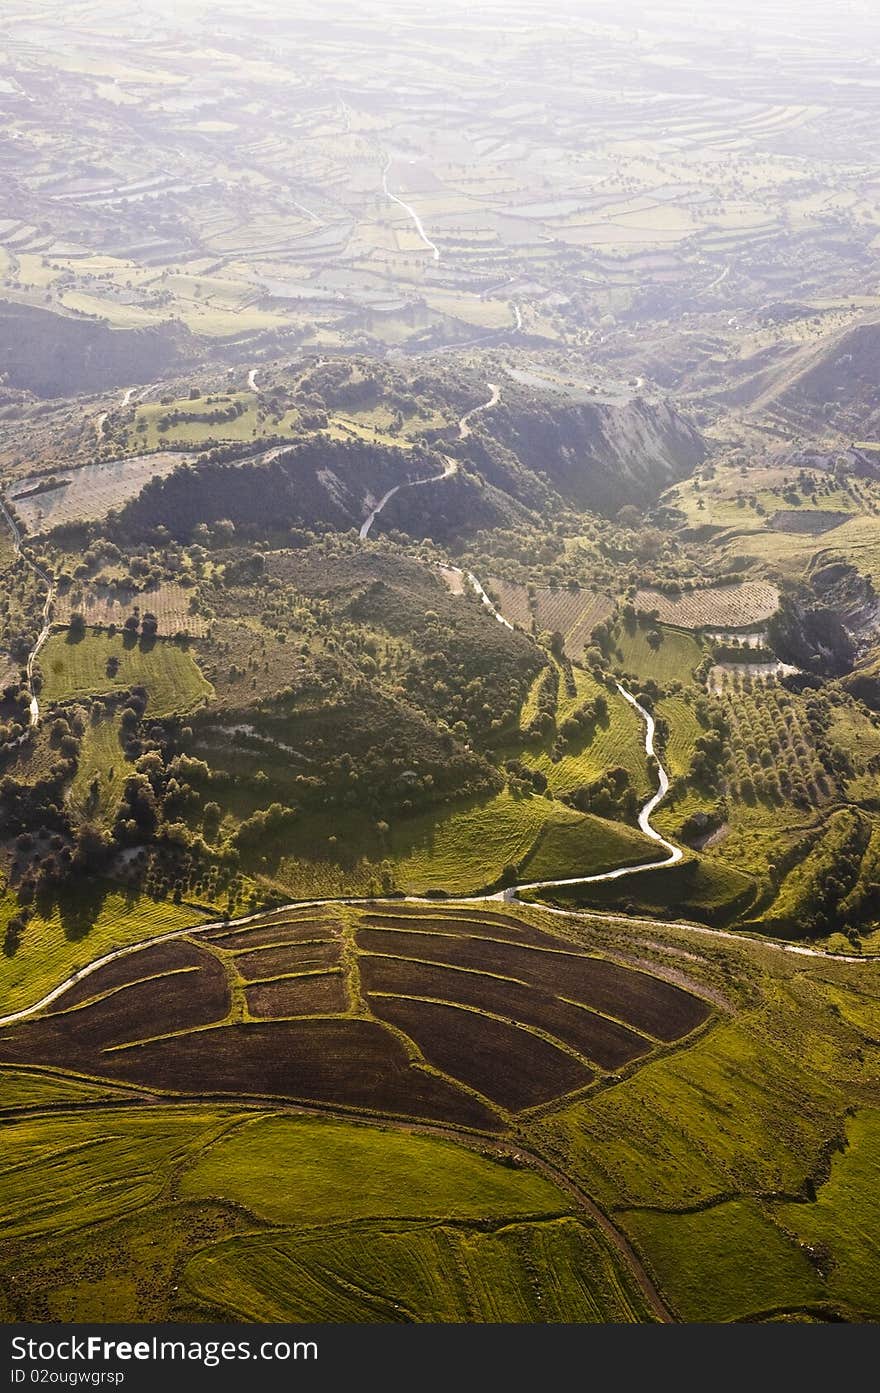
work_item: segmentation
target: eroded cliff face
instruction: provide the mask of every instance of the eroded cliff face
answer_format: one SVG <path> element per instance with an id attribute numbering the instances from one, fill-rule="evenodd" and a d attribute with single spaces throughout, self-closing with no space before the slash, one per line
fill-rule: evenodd
<path id="1" fill-rule="evenodd" d="M 565 405 L 558 402 L 515 404 L 492 413 L 492 428 L 521 466 L 546 484 L 569 505 L 613 516 L 624 505 L 650 506 L 666 488 L 692 471 L 706 456 L 706 445 L 696 428 L 665 402 L 636 397 Z M 515 481 L 511 481 L 513 497 L 521 496 Z"/>

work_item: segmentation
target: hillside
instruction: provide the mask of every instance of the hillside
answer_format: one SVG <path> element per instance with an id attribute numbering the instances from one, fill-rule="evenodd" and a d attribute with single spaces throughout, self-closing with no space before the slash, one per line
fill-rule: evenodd
<path id="1" fill-rule="evenodd" d="M 0 299 L 0 372 L 9 386 L 29 391 L 40 397 L 62 397 L 153 381 L 159 374 L 172 372 L 195 356 L 195 342 L 184 326 L 168 323 L 136 329 L 110 328 L 105 322 L 82 319 Z"/>

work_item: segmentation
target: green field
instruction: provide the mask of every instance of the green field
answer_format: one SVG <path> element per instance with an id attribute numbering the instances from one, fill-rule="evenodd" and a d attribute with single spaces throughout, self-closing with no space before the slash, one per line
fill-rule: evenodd
<path id="1" fill-rule="evenodd" d="M 594 1225 L 569 1217 L 504 1223 L 492 1231 L 449 1224 L 398 1222 L 390 1232 L 382 1224 L 353 1224 L 327 1231 L 234 1238 L 196 1255 L 184 1270 L 184 1285 L 205 1306 L 223 1309 L 227 1319 L 356 1322 L 531 1322 L 597 1323 L 651 1320 L 651 1311 Z"/>
<path id="2" fill-rule="evenodd" d="M 660 637 L 660 642 L 655 647 L 648 639 L 649 630 L 639 626 L 629 630 L 622 623 L 613 633 L 611 663 L 625 673 L 641 681 L 651 678 L 662 686 L 675 682 L 687 684 L 692 681 L 694 670 L 703 656 L 703 649 L 691 635 L 664 625 L 657 625 L 655 631 Z"/>
<path id="3" fill-rule="evenodd" d="M 687 1049 L 655 1060 L 614 1088 L 546 1117 L 542 1126 L 555 1157 L 605 1208 L 612 1208 L 646 1260 L 664 1294 L 684 1320 L 737 1320 L 806 1308 L 861 1319 L 876 1317 L 876 1185 L 879 1132 L 876 1107 L 876 1034 L 880 1020 L 880 979 L 874 969 L 825 962 L 803 966 L 779 952 L 753 945 L 702 941 L 680 932 L 676 937 L 705 959 L 715 982 L 727 993 L 733 1018 L 702 1035 Z M 847 1119 L 853 1101 L 875 1099 L 875 1106 Z"/>
<path id="4" fill-rule="evenodd" d="M 446 1140 L 333 1122 L 297 1120 L 282 1116 L 262 1116 L 241 1122 L 220 1142 L 204 1152 L 181 1178 L 181 1197 L 193 1199 L 224 1198 L 242 1206 L 257 1218 L 276 1225 L 345 1221 L 380 1216 L 475 1218 L 482 1215 L 517 1216 L 545 1213 L 569 1207 L 556 1187 L 530 1170 L 511 1170 L 488 1161 Z M 284 1174 L 284 1187 L 277 1186 L 278 1174 Z"/>
<path id="5" fill-rule="evenodd" d="M 820 1304 L 824 1296 L 823 1285 L 803 1251 L 765 1216 L 761 1206 L 754 1200 L 729 1202 L 691 1213 L 658 1213 L 635 1210 L 627 1216 L 627 1226 L 640 1247 L 653 1253 L 658 1281 L 685 1321 L 716 1322 L 747 1319 L 757 1315 L 799 1310 Z"/>
<path id="6" fill-rule="evenodd" d="M 636 830 L 586 813 L 570 820 L 561 818 L 548 822 L 543 834 L 521 868 L 521 875 L 533 879 L 549 879 L 563 875 L 594 874 L 600 869 L 611 869 L 618 865 L 633 865 L 657 859 L 657 846 Z"/>
<path id="7" fill-rule="evenodd" d="M 194 1311 L 223 1319 L 336 1320 L 629 1320 L 650 1318 L 637 1287 L 594 1223 L 571 1217 L 570 1198 L 535 1172 L 476 1154 L 450 1141 L 352 1124 L 197 1106 L 121 1109 L 23 1119 L 8 1125 L 0 1189 L 10 1247 L 0 1262 L 3 1277 L 0 1315 L 68 1319 L 76 1311 L 93 1320 L 181 1318 Z M 544 1274 L 539 1288 L 529 1276 L 538 1264 Z"/>
<path id="8" fill-rule="evenodd" d="M 209 437 L 221 441 L 248 442 L 260 436 L 294 436 L 299 413 L 295 409 L 285 412 L 279 420 L 264 409 L 257 394 L 248 392 L 217 394 L 210 399 L 203 397 L 178 399 L 169 403 L 149 402 L 136 407 L 128 435 L 128 448 L 132 450 L 151 450 L 171 446 L 190 447 L 202 445 Z M 215 422 L 201 421 L 194 418 L 224 412 L 231 407 L 241 408 L 241 413 L 229 419 Z M 183 418 L 179 422 L 167 424 L 164 430 L 160 429 L 163 419 L 176 412 Z"/>
<path id="9" fill-rule="evenodd" d="M 212 688 L 202 675 L 192 655 L 166 640 L 132 642 L 122 635 L 89 631 L 78 642 L 61 633 L 51 634 L 39 656 L 44 679 L 41 698 L 48 704 L 94 695 L 118 692 L 139 684 L 148 691 L 148 713 L 157 716 L 190 711 L 212 695 Z M 108 663 L 112 658 L 118 665 L 115 672 L 108 675 Z"/>
<path id="10" fill-rule="evenodd" d="M 876 1317 L 876 1192 L 880 1137 L 876 1066 L 880 1013 L 880 977 L 873 965 L 797 959 L 754 941 L 732 942 L 658 924 L 621 927 L 595 920 L 566 926 L 601 951 L 619 952 L 708 996 L 719 1012 L 681 1044 L 607 1078 L 607 1086 L 522 1116 L 516 1136 L 487 1145 L 521 1153 L 516 1164 L 460 1146 L 453 1138 L 406 1132 L 406 1123 L 382 1126 L 201 1103 L 125 1107 L 125 1090 L 40 1069 L 2 1070 L 7 1119 L 0 1187 L 11 1238 L 0 1266 L 3 1317 L 54 1319 L 605 1321 L 652 1319 L 632 1268 L 572 1198 L 527 1164 L 529 1154 L 545 1158 L 598 1204 L 633 1245 L 676 1320 L 703 1321 Z M 520 916 L 554 930 L 561 923 L 528 909 Z M 13 1112 L 33 1106 L 56 1109 L 35 1117 Z"/>
<path id="11" fill-rule="evenodd" d="M 655 715 L 665 720 L 669 728 L 663 761 L 672 778 L 685 776 L 689 769 L 695 740 L 704 732 L 692 706 L 680 696 L 663 698 L 656 706 Z"/>
<path id="12" fill-rule="evenodd" d="M 31 1068 L 3 1067 L 0 1071 L 0 1094 L 4 1108 L 38 1108 L 71 1104 L 117 1101 L 135 1096 L 134 1091 L 126 1087 L 117 1087 L 108 1083 L 90 1083 L 78 1078 Z"/>
<path id="13" fill-rule="evenodd" d="M 90 721 L 82 738 L 76 772 L 70 786 L 69 797 L 71 807 L 89 820 L 103 822 L 111 821 L 122 795 L 127 775 L 131 772 L 131 766 L 125 758 L 120 741 L 121 726 L 115 716 L 106 716 L 97 722 Z M 96 775 L 98 779 L 98 799 L 94 801 L 91 794 L 92 780 Z"/>

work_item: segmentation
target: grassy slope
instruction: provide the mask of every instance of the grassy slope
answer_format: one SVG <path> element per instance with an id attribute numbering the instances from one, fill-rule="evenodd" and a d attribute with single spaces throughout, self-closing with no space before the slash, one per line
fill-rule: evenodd
<path id="1" fill-rule="evenodd" d="M 641 914 L 680 915 L 698 922 L 720 925 L 727 923 L 733 915 L 748 906 L 753 896 L 754 885 L 750 877 L 722 862 L 711 858 L 690 856 L 675 866 L 641 873 L 636 877 L 595 885 L 587 885 L 566 890 L 546 892 L 546 898 L 564 906 L 587 906 L 632 912 Z M 658 859 L 656 850 L 653 856 L 645 856 L 645 860 Z"/>
<path id="2" fill-rule="evenodd" d="M 553 1159 L 620 1219 L 680 1316 L 692 1320 L 740 1319 L 808 1306 L 864 1318 L 875 1313 L 878 1266 L 875 1201 L 880 1134 L 876 1109 L 846 1120 L 854 1101 L 877 1100 L 877 1041 L 880 1024 L 880 975 L 874 967 L 799 963 L 753 944 L 731 945 L 689 939 L 691 948 L 712 962 L 716 981 L 735 984 L 736 1016 L 699 1037 L 691 1047 L 655 1060 L 616 1086 L 546 1118 L 543 1128 Z M 829 1244 L 832 1260 L 812 1261 L 801 1241 Z M 826 1160 L 842 1142 L 845 1127 L 851 1145 L 842 1157 Z M 782 1196 L 801 1196 L 801 1203 L 785 1203 Z"/>
<path id="3" fill-rule="evenodd" d="M 601 686 L 587 673 L 575 668 L 576 698 L 567 698 L 561 683 L 557 719 L 561 724 L 573 708 L 602 693 L 608 704 L 608 716 L 596 725 L 593 732 L 573 737 L 561 759 L 554 761 L 549 754 L 555 735 L 539 745 L 528 744 L 516 752 L 523 762 L 544 773 L 553 792 L 566 792 L 598 778 L 610 767 L 621 766 L 628 770 L 633 786 L 639 794 L 646 794 L 651 787 L 645 759 L 643 725 L 638 715 L 623 698 Z"/>
<path id="4" fill-rule="evenodd" d="M 856 1114 L 848 1123 L 846 1130 L 847 1150 L 833 1158 L 828 1178 L 818 1189 L 816 1201 L 811 1204 L 784 1204 L 774 1208 L 774 1218 L 803 1243 L 825 1250 L 829 1290 L 852 1313 L 864 1312 L 874 1321 L 880 1320 L 880 1286 L 877 1279 L 880 1248 L 880 1110 L 866 1109 Z"/>
<path id="5" fill-rule="evenodd" d="M 87 1102 L 115 1101 L 138 1096 L 136 1090 L 106 1082 L 94 1083 L 36 1068 L 3 1067 L 0 1071 L 0 1090 L 5 1108 L 54 1106 Z"/>
<path id="6" fill-rule="evenodd" d="M 506 789 L 493 798 L 457 808 L 426 813 L 395 822 L 384 842 L 377 834 L 374 826 L 350 815 L 316 816 L 297 826 L 277 871 L 267 868 L 268 879 L 296 898 L 368 893 L 370 881 L 380 879 L 383 862 L 391 866 L 396 888 L 413 894 L 439 888 L 453 894 L 469 894 L 495 882 L 507 865 L 521 866 L 525 875 L 545 878 L 598 871 L 651 858 L 643 838 L 635 830 L 582 814 L 541 796 L 515 797 Z"/>
<path id="7" fill-rule="evenodd" d="M 644 1211 L 632 1214 L 627 1222 L 638 1245 L 656 1254 L 655 1263 L 660 1283 L 684 1321 L 712 1322 L 739 1320 L 778 1309 L 796 1309 L 819 1302 L 823 1297 L 822 1285 L 804 1253 L 768 1219 L 755 1200 L 726 1202 L 701 1212 L 674 1215 Z M 760 1254 L 760 1262 L 743 1262 L 743 1254 Z"/>
<path id="8" fill-rule="evenodd" d="M 39 658 L 44 677 L 43 698 L 48 705 L 67 699 L 120 691 L 135 685 L 143 685 L 149 693 L 148 713 L 156 716 L 191 710 L 211 694 L 212 689 L 200 672 L 191 654 L 162 639 L 148 646 L 138 642 L 129 647 L 123 636 L 89 631 L 81 640 L 73 642 L 59 632 L 50 636 Z M 118 659 L 118 669 L 114 676 L 107 676 L 107 662 L 112 657 Z"/>
<path id="9" fill-rule="evenodd" d="M 680 777 L 685 776 L 689 768 L 695 741 L 703 732 L 691 706 L 681 696 L 667 697 L 657 703 L 656 715 L 665 719 L 669 728 L 669 734 L 665 750 L 664 763 L 671 777 Z"/>
<path id="10" fill-rule="evenodd" d="M 520 871 L 530 879 L 550 879 L 561 875 L 594 874 L 597 869 L 609 869 L 619 865 L 638 864 L 657 859 L 657 846 L 636 830 L 586 813 L 583 817 L 559 818 L 548 824 L 544 833 Z"/>

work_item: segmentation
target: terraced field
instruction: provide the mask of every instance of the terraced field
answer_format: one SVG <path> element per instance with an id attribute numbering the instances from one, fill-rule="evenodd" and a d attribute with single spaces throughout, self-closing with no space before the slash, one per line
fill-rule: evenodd
<path id="1" fill-rule="evenodd" d="M 735 943 L 661 925 L 563 921 L 532 910 L 384 902 L 369 907 L 283 909 L 144 946 L 79 978 L 43 1012 L 0 1028 L 6 1166 L 0 1172 L 8 1239 L 0 1260 L 0 1310 L 7 1319 L 132 1319 L 500 1321 L 744 1320 L 774 1317 L 869 1319 L 876 1315 L 873 1234 L 880 1131 L 869 1041 L 880 1028 L 880 984 L 871 964 L 800 960 L 748 940 Z M 350 1116 L 317 1118 L 291 1111 L 307 1080 L 320 1078 L 326 1096 L 309 1100 Z M 264 1106 L 205 1101 L 204 1093 L 271 1093 Z M 344 982 L 346 1005 L 311 998 L 315 983 Z M 287 996 L 252 1010 L 253 989 L 275 986 Z M 445 1135 L 409 1133 L 435 1119 Z M 211 1041 L 195 1058 L 190 1042 Z"/>
<path id="2" fill-rule="evenodd" d="M 703 999 L 644 972 L 632 971 L 509 916 L 479 912 L 423 914 L 367 913 L 352 920 L 343 913 L 303 910 L 259 919 L 247 928 L 211 929 L 145 946 L 106 963 L 65 988 L 41 1014 L 13 1023 L 0 1033 L 0 1062 L 68 1068 L 94 1078 L 176 1093 L 241 1094 L 326 1102 L 345 1109 L 428 1118 L 490 1133 L 506 1128 L 509 1116 L 587 1087 L 603 1073 L 648 1056 L 660 1044 L 677 1040 L 705 1022 L 711 1009 Z"/>

